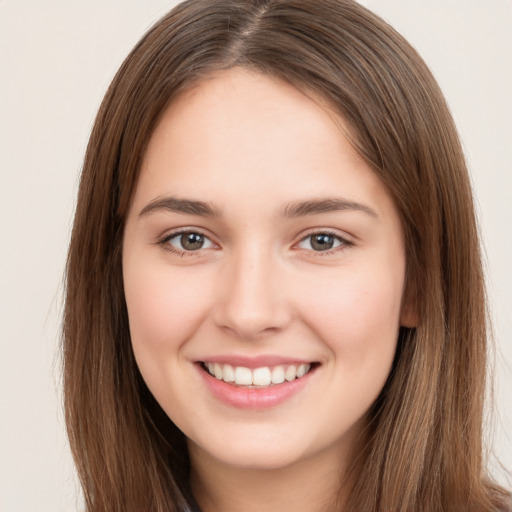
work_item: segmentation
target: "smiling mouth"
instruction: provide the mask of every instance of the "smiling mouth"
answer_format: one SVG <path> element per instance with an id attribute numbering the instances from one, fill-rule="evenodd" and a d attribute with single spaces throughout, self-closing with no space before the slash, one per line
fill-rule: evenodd
<path id="1" fill-rule="evenodd" d="M 291 382 L 300 379 L 318 367 L 319 363 L 291 364 L 287 365 L 267 366 L 252 369 L 242 366 L 234 366 L 227 364 L 223 364 L 207 362 L 201 362 L 202 369 L 216 379 L 235 386 L 258 389 L 271 387 L 286 382 Z"/>

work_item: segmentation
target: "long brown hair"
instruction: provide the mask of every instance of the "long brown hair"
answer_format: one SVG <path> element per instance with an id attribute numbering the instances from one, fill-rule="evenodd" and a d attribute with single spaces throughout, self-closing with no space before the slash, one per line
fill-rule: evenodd
<path id="1" fill-rule="evenodd" d="M 121 66 L 102 103 L 89 142 L 84 163 L 67 266 L 67 288 L 63 335 L 65 408 L 69 436 L 89 512 L 139 511 L 186 511 L 193 501 L 188 484 L 188 460 L 184 437 L 157 404 L 141 378 L 132 353 L 123 288 L 121 254 L 124 221 L 136 185 L 142 157 L 161 114 L 179 93 L 212 73 L 238 66 L 281 78 L 304 91 L 322 98 L 349 123 L 351 140 L 390 191 L 401 214 L 406 240 L 408 294 L 415 302 L 419 318 L 418 328 L 401 330 L 394 367 L 384 389 L 372 409 L 362 451 L 353 462 L 354 485 L 342 510 L 377 512 L 491 511 L 501 508 L 507 495 L 487 479 L 482 444 L 482 421 L 486 368 L 486 314 L 483 278 L 471 191 L 464 158 L 453 121 L 442 95 L 428 68 L 410 45 L 385 22 L 352 0 L 191 0 L 178 5 L 143 37 Z"/>

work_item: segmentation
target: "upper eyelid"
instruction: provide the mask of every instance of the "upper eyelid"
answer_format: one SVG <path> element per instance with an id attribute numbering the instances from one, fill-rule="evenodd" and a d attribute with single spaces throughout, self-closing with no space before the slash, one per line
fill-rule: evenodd
<path id="1" fill-rule="evenodd" d="M 312 236 L 320 234 L 325 234 L 333 237 L 339 240 L 345 244 L 354 244 L 353 237 L 347 234 L 341 234 L 337 231 L 331 228 L 311 228 L 305 232 L 301 233 L 291 245 L 294 246 Z M 184 227 L 169 231 L 158 237 L 157 244 L 164 243 L 184 233 L 197 233 L 211 241 L 215 246 L 220 246 L 221 244 L 217 242 L 214 236 L 201 228 L 189 226 L 191 227 Z M 189 253 L 193 251 L 185 251 Z"/>
<path id="2" fill-rule="evenodd" d="M 354 237 L 348 234 L 342 234 L 338 231 L 333 229 L 326 228 L 322 229 L 312 229 L 300 235 L 299 242 L 311 236 L 321 234 L 325 234 L 331 236 L 340 240 L 346 243 L 354 243 Z"/>
<path id="3" fill-rule="evenodd" d="M 181 256 L 200 256 L 204 249 L 215 249 L 219 247 L 219 244 L 213 240 L 211 236 L 204 234 L 203 231 L 197 228 L 179 228 L 163 235 L 156 240 L 155 245 L 160 247 L 166 251 Z M 176 238 L 186 233 L 195 233 L 200 235 L 211 242 L 214 247 L 202 248 L 195 250 L 189 250 L 182 248 L 175 247 L 169 242 L 173 239 Z"/>
<path id="4" fill-rule="evenodd" d="M 324 234 L 332 237 L 337 240 L 341 244 L 339 246 L 328 249 L 321 251 L 317 251 L 298 247 L 298 249 L 313 253 L 316 255 L 325 255 L 340 251 L 345 248 L 353 246 L 354 242 L 340 235 L 339 235 L 325 231 L 320 231 L 318 232 L 314 232 L 304 236 L 297 242 L 294 243 L 294 247 L 298 245 L 308 239 L 316 235 Z"/>
<path id="5" fill-rule="evenodd" d="M 196 233 L 200 234 L 209 238 L 216 238 L 211 234 L 202 228 L 189 226 L 191 227 L 186 226 L 165 231 L 159 238 L 167 238 L 175 236 L 182 233 Z M 304 231 L 299 235 L 299 240 L 302 240 L 307 237 L 317 234 L 326 234 L 343 239 L 354 238 L 350 235 L 346 234 L 340 234 L 339 231 L 331 228 L 311 228 Z"/>
<path id="6" fill-rule="evenodd" d="M 214 237 L 203 229 L 194 227 L 185 227 L 183 228 L 179 228 L 172 230 L 164 232 L 165 233 L 158 237 L 159 241 L 169 240 L 181 234 L 186 233 L 196 233 L 207 238 L 211 241 L 217 245 L 217 242 L 215 242 Z"/>

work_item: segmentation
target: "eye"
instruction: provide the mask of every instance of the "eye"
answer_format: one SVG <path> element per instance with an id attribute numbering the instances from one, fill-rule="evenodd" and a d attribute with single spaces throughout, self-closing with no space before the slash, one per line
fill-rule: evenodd
<path id="1" fill-rule="evenodd" d="M 325 252 L 346 245 L 350 245 L 350 243 L 339 236 L 329 233 L 315 233 L 309 235 L 300 241 L 297 246 L 302 249 L 312 250 L 316 252 Z"/>
<path id="2" fill-rule="evenodd" d="M 194 231 L 183 231 L 181 232 L 172 234 L 164 238 L 160 243 L 166 248 L 174 252 L 184 253 L 197 251 L 201 249 L 207 249 L 215 247 L 215 244 L 207 237 L 201 233 Z"/>

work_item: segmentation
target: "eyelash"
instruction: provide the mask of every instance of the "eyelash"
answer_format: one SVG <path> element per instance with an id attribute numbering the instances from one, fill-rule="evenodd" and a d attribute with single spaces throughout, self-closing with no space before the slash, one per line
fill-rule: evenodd
<path id="1" fill-rule="evenodd" d="M 169 242 L 173 239 L 178 237 L 184 234 L 196 234 L 201 236 L 205 239 L 211 241 L 209 237 L 198 229 L 181 229 L 164 236 L 161 240 L 157 241 L 157 245 L 159 245 L 165 250 L 173 254 L 177 255 L 181 257 L 188 256 L 196 256 L 200 249 L 194 251 L 192 250 L 183 250 L 175 249 Z"/>
<path id="2" fill-rule="evenodd" d="M 335 241 L 340 242 L 340 245 L 328 250 L 320 251 L 315 251 L 311 249 L 307 249 L 308 252 L 312 252 L 315 257 L 323 257 L 332 255 L 337 253 L 341 251 L 354 245 L 355 244 L 351 241 L 330 230 L 320 230 L 316 231 L 312 231 L 305 236 L 300 239 L 299 244 L 315 236 L 322 235 L 332 237 Z"/>
<path id="3" fill-rule="evenodd" d="M 195 250 L 180 250 L 173 247 L 169 242 L 183 234 L 197 234 L 214 244 L 209 237 L 199 230 L 195 229 L 181 229 L 183 230 L 176 231 L 164 236 L 161 240 L 157 241 L 157 245 L 159 245 L 165 250 L 181 257 L 188 256 L 196 256 L 202 248 Z M 325 235 L 330 237 L 341 243 L 334 248 L 323 251 L 315 251 L 311 249 L 306 249 L 307 251 L 315 254 L 315 257 L 322 257 L 334 254 L 354 245 L 352 241 L 348 240 L 333 232 L 328 230 L 322 230 L 318 231 L 314 231 L 309 233 L 298 242 L 300 244 L 308 239 L 318 235 Z"/>

